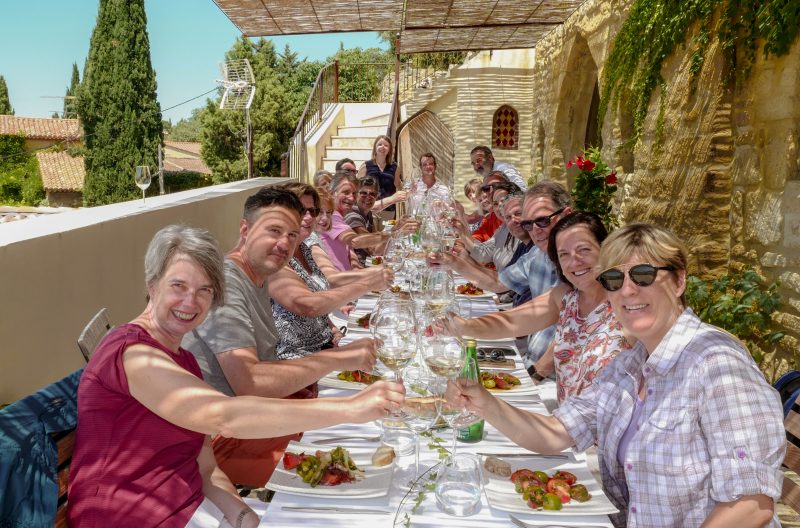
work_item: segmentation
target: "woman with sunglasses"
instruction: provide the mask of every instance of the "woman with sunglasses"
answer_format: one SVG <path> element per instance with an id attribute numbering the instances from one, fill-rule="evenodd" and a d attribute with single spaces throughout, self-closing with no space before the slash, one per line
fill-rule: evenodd
<path id="1" fill-rule="evenodd" d="M 341 271 L 349 270 L 353 268 L 350 257 L 351 249 L 366 248 L 375 248 L 386 242 L 390 235 L 386 232 L 359 234 L 348 225 L 344 218 L 352 209 L 356 199 L 355 194 L 356 190 L 355 183 L 349 178 L 337 175 L 332 182 L 331 186 L 335 207 L 331 220 L 331 228 L 321 233 L 321 238 L 331 260 L 336 268 Z"/>
<path id="2" fill-rule="evenodd" d="M 363 270 L 333 288 L 313 257 L 311 249 L 305 242 L 312 233 L 321 208 L 320 196 L 312 186 L 297 182 L 290 182 L 282 186 L 297 195 L 304 207 L 304 213 L 300 225 L 300 237 L 293 257 L 286 266 L 270 277 L 269 286 L 273 314 L 280 339 L 276 351 L 279 359 L 293 359 L 306 356 L 317 351 L 335 347 L 342 335 L 327 315 L 372 290 L 382 290 L 391 282 L 392 274 L 381 265 Z"/>
<path id="3" fill-rule="evenodd" d="M 555 366 L 558 402 L 580 393 L 621 351 L 629 348 L 621 327 L 614 317 L 604 289 L 594 278 L 594 268 L 599 260 L 600 246 L 608 234 L 601 220 L 595 213 L 573 212 L 556 223 L 549 233 L 548 252 L 562 283 L 540 296 L 511 310 L 491 314 L 468 320 L 455 316 L 449 323 L 451 331 L 456 335 L 469 335 L 481 339 L 491 339 L 530 334 L 555 325 L 556 331 L 552 346 L 547 354 L 552 354 Z"/>
<path id="4" fill-rule="evenodd" d="M 583 393 L 566 401 L 550 417 L 518 410 L 478 387 L 459 382 L 451 386 L 450 398 L 459 405 L 464 403 L 520 445 L 540 453 L 556 453 L 573 445 L 581 451 L 597 443 L 604 491 L 621 511 L 613 520 L 619 526 L 676 527 L 701 526 L 780 527 L 773 504 L 781 494 L 783 460 L 786 441 L 779 395 L 766 381 L 743 344 L 726 332 L 702 322 L 684 302 L 688 254 L 682 242 L 667 230 L 647 224 L 632 224 L 613 232 L 602 246 L 598 279 L 606 290 L 613 310 L 624 330 L 639 341 L 630 351 L 620 354 Z"/>

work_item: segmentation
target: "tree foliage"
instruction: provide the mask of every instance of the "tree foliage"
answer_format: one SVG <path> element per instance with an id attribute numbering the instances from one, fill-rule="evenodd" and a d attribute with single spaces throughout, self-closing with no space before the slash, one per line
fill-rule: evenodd
<path id="1" fill-rule="evenodd" d="M 76 63 L 73 63 L 71 79 L 70 84 L 65 93 L 65 95 L 62 114 L 64 118 L 77 118 L 76 103 L 75 101 L 80 83 L 80 79 L 78 67 Z"/>
<path id="2" fill-rule="evenodd" d="M 25 149 L 25 137 L 21 135 L 0 135 L 0 205 L 40 205 L 45 197 L 43 186 L 36 158 Z"/>
<path id="3" fill-rule="evenodd" d="M 4 76 L 0 75 L 0 115 L 14 115 L 14 111 L 11 105 L 7 85 Z"/>
<path id="4" fill-rule="evenodd" d="M 168 129 L 169 134 L 167 138 L 172 141 L 182 141 L 195 142 L 200 141 L 201 122 L 202 114 L 205 108 L 196 108 L 192 110 L 190 117 L 182 118 Z"/>
<path id="5" fill-rule="evenodd" d="M 297 60 L 297 56 L 287 48 L 279 56 L 270 40 L 262 39 L 253 41 L 241 36 L 226 54 L 225 60 L 249 59 L 256 79 L 256 92 L 250 111 L 253 134 L 254 172 L 256 176 L 278 176 L 280 168 L 280 157 L 286 149 L 321 64 Z M 220 110 L 218 100 L 210 100 L 200 114 L 202 151 L 204 161 L 213 170 L 215 183 L 238 180 L 247 177 L 247 162 L 245 154 L 245 112 L 236 110 Z"/>
<path id="6" fill-rule="evenodd" d="M 157 148 L 162 139 L 162 129 L 160 108 L 156 96 L 156 78 L 151 63 L 144 0 L 100 0 L 97 22 L 92 35 L 82 83 L 79 88 L 76 109 L 82 120 L 86 144 L 84 203 L 89 206 L 135 199 L 139 190 L 134 186 L 132 176 L 135 165 L 157 166 Z"/>

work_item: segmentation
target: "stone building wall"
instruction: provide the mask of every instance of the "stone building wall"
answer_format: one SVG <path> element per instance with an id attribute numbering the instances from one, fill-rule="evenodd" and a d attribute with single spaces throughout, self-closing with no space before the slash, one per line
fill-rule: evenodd
<path id="1" fill-rule="evenodd" d="M 709 279 L 746 264 L 754 267 L 772 281 L 779 281 L 783 305 L 774 320 L 787 335 L 771 365 L 777 372 L 786 368 L 786 359 L 800 359 L 800 142 L 800 40 L 785 57 L 764 59 L 760 49 L 750 77 L 735 89 L 725 83 L 725 67 L 718 41 L 711 40 L 702 69 L 694 80 L 689 73 L 691 46 L 679 47 L 661 69 L 667 86 L 662 139 L 655 137 L 660 93 L 654 93 L 641 139 L 632 150 L 622 147 L 633 125 L 615 113 L 606 117 L 601 133 L 604 159 L 619 172 L 620 181 L 616 206 L 623 222 L 643 221 L 661 224 L 675 231 L 690 247 L 690 272 Z M 564 165 L 583 150 L 593 90 L 602 73 L 615 36 L 627 15 L 633 0 L 588 0 L 564 23 L 541 40 L 535 49 L 478 54 L 467 66 L 450 72 L 446 97 L 438 97 L 435 90 L 409 104 L 408 108 L 436 111 L 454 132 L 456 178 L 471 177 L 468 152 L 472 145 L 486 142 L 492 110 L 505 102 L 514 105 L 531 137 L 520 145 L 519 155 L 529 154 L 529 160 L 511 160 L 526 174 L 541 175 L 571 185 L 574 176 Z M 493 77 L 508 64 L 516 65 L 513 85 L 519 102 L 508 102 L 510 90 L 499 91 Z M 528 112 L 521 106 L 529 96 Z"/>
<path id="2" fill-rule="evenodd" d="M 530 109 L 534 103 L 532 78 L 533 50 L 504 50 L 491 52 L 481 52 L 473 56 L 458 68 L 452 68 L 446 76 L 433 79 L 429 88 L 416 90 L 412 99 L 403 105 L 403 118 L 411 117 L 423 110 L 428 110 L 437 116 L 451 131 L 454 141 L 453 173 L 455 196 L 466 203 L 463 193 L 463 185 L 475 176 L 470 161 L 470 150 L 477 145 L 491 145 L 492 120 L 494 112 L 504 104 L 512 106 L 520 114 L 518 149 L 508 150 L 493 149 L 496 159 L 512 163 L 526 178 L 531 176 L 530 155 L 532 147 L 532 123 Z"/>
<path id="3" fill-rule="evenodd" d="M 615 114 L 606 116 L 602 134 L 604 159 L 618 171 L 621 181 L 616 203 L 622 222 L 644 221 L 664 225 L 677 233 L 690 247 L 690 272 L 707 279 L 724 274 L 728 269 L 750 264 L 771 280 L 780 280 L 783 305 L 775 319 L 787 336 L 771 365 L 777 372 L 786 368 L 785 359 L 798 356 L 800 331 L 800 181 L 798 150 L 800 127 L 800 42 L 796 42 L 787 56 L 765 60 L 760 50 L 750 78 L 733 90 L 725 81 L 725 67 L 718 41 L 713 40 L 708 47 L 703 68 L 694 80 L 689 73 L 691 47 L 680 48 L 661 68 L 666 85 L 663 137 L 657 139 L 656 126 L 660 93 L 654 93 L 641 139 L 631 153 L 620 147 L 633 127 Z M 615 35 L 620 28 L 631 1 L 588 1 L 563 25 L 537 44 L 534 74 L 534 131 L 531 165 L 551 178 L 570 184 L 572 175 L 566 171 L 564 163 L 583 149 L 586 113 L 594 80 L 600 78 Z"/>

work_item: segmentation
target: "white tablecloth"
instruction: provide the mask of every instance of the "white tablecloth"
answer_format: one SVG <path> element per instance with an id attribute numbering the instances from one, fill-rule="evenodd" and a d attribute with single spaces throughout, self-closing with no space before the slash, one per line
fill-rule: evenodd
<path id="1" fill-rule="evenodd" d="M 404 514 L 409 513 L 412 526 L 501 527 L 511 526 L 508 513 L 490 508 L 484 494 L 479 511 L 468 517 L 453 517 L 442 512 L 437 508 L 434 493 L 428 491 L 425 500 L 415 513 L 410 513 L 414 502 L 413 496 L 400 508 L 401 502 L 414 471 L 414 454 L 397 457 L 391 489 L 385 497 L 364 499 L 323 498 L 301 496 L 277 492 L 259 526 L 292 528 L 307 527 L 334 528 L 381 527 L 404 526 Z M 589 516 L 513 514 L 532 526 L 556 525 L 612 527 L 608 517 L 600 515 Z M 471 454 L 479 452 L 525 452 L 487 422 L 484 440 L 474 444 L 458 443 L 457 452 Z M 345 424 L 325 429 L 305 432 L 303 443 L 340 436 L 378 437 L 381 428 L 375 423 L 361 424 Z M 504 396 L 516 406 L 547 414 L 555 401 L 555 385 L 551 382 L 538 386 L 538 394 L 531 396 L 514 396 L 512 392 Z M 296 511 L 282 510 L 283 506 L 306 506 L 355 507 L 382 510 L 387 514 L 363 514 Z M 423 438 L 420 457 L 420 473 L 438 462 L 438 454 L 427 447 L 427 440 Z M 491 300 L 474 300 L 473 315 L 495 311 L 496 307 Z M 360 301 L 351 321 L 369 311 L 374 305 L 375 297 L 369 296 Z M 366 330 L 354 329 L 351 325 L 344 342 L 369 335 Z M 321 387 L 320 397 L 347 395 L 349 391 Z M 450 430 L 435 431 L 445 441 L 441 444 L 449 450 L 452 438 Z M 516 373 L 524 384 L 533 384 L 523 369 Z M 356 440 L 351 444 L 360 446 L 369 445 L 379 446 L 378 442 L 371 444 Z M 585 455 L 573 455 L 579 461 L 585 461 Z M 349 440 L 343 440 L 337 444 L 347 447 Z M 505 343 L 513 347 L 513 339 Z"/>

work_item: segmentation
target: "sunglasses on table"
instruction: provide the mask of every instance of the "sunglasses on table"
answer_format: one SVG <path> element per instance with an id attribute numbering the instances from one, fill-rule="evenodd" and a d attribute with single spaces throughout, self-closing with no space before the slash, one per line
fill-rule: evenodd
<path id="1" fill-rule="evenodd" d="M 651 285 L 654 282 L 659 270 L 673 271 L 676 269 L 672 266 L 654 266 L 650 264 L 639 264 L 631 267 L 628 271 L 628 275 L 635 285 L 643 287 Z M 623 288 L 625 275 L 624 271 L 615 268 L 611 268 L 602 272 L 597 278 L 604 289 L 612 292 Z"/>
<path id="2" fill-rule="evenodd" d="M 304 207 L 302 210 L 301 214 L 301 218 L 304 217 L 307 212 L 309 214 L 314 218 L 318 217 L 321 211 L 321 209 L 315 207 L 309 208 Z"/>
<path id="3" fill-rule="evenodd" d="M 561 208 L 551 214 L 520 222 L 520 226 L 526 231 L 532 231 L 534 224 L 538 227 L 543 229 L 550 225 L 554 217 L 555 217 L 564 211 L 565 208 Z"/>
<path id="4" fill-rule="evenodd" d="M 480 361 L 500 362 L 504 362 L 507 356 L 511 356 L 515 355 L 514 350 L 509 348 L 495 348 L 479 347 L 476 352 L 476 358 Z"/>

